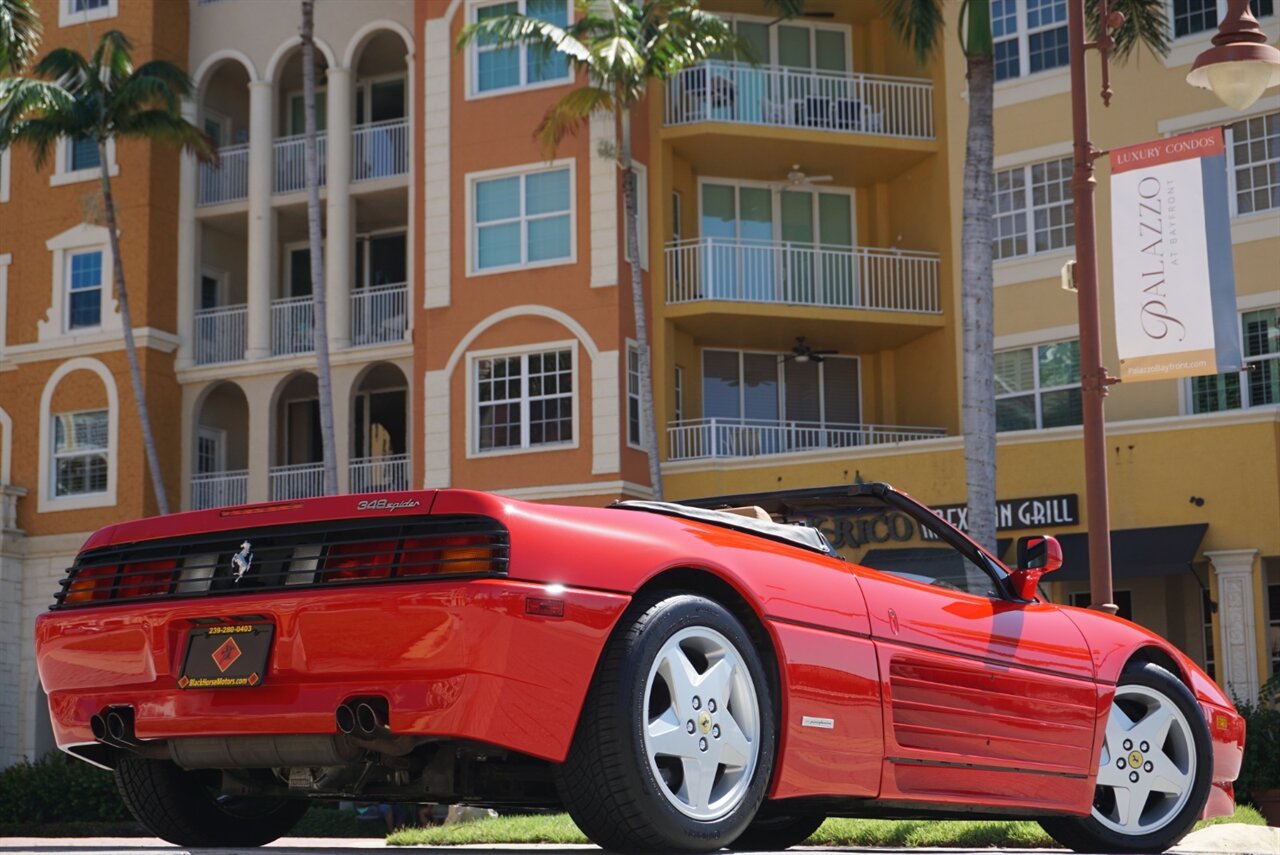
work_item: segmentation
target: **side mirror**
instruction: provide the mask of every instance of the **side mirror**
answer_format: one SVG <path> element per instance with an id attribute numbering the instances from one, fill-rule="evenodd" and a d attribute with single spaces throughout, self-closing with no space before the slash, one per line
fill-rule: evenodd
<path id="1" fill-rule="evenodd" d="M 1036 589 L 1042 576 L 1062 566 L 1062 549 L 1055 537 L 1035 535 L 1021 537 L 1017 542 L 1017 569 L 1010 575 L 1009 579 L 1016 595 L 1022 600 L 1032 600 L 1036 598 Z"/>

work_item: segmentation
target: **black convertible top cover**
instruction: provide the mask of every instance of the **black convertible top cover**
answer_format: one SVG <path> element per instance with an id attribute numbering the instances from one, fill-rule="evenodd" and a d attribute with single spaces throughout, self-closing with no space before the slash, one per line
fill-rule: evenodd
<path id="1" fill-rule="evenodd" d="M 614 502 L 610 507 L 627 510 L 643 511 L 684 518 L 741 531 L 803 548 L 833 557 L 840 557 L 825 536 L 815 528 L 806 525 L 784 524 L 769 522 L 737 514 L 673 503 L 635 500 Z"/>

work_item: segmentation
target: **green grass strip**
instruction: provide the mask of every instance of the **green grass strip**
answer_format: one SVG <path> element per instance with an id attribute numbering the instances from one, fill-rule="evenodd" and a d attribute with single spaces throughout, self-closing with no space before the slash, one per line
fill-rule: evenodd
<path id="1" fill-rule="evenodd" d="M 879 820 L 833 818 L 824 823 L 805 844 L 817 846 L 882 847 L 1002 848 L 1057 848 L 1057 844 L 1033 821 Z M 402 829 L 386 838 L 389 845 L 426 845 L 433 846 L 479 844 L 583 844 L 589 842 L 565 813 L 544 815 L 499 817 L 450 826 Z M 1201 822 L 1195 828 L 1227 822 L 1266 825 L 1261 813 L 1248 806 L 1238 806 L 1234 815 Z"/>

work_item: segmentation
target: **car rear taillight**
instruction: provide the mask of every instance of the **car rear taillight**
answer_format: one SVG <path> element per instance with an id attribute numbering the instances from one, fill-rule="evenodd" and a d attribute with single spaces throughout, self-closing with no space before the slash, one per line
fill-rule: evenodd
<path id="1" fill-rule="evenodd" d="M 396 540 L 384 540 L 331 545 L 323 562 L 322 582 L 331 582 L 385 578 L 389 577 L 396 550 Z"/>
<path id="2" fill-rule="evenodd" d="M 116 599 L 163 595 L 169 592 L 177 564 L 175 559 L 137 562 L 124 564 L 117 582 Z"/>
<path id="3" fill-rule="evenodd" d="M 67 589 L 63 602 L 69 604 L 108 600 L 111 595 L 112 578 L 118 569 L 115 565 L 83 567 L 79 569 Z"/>
<path id="4" fill-rule="evenodd" d="M 494 568 L 494 545 L 490 537 L 483 535 L 458 535 L 450 536 L 406 539 L 401 550 L 398 572 L 399 577 L 410 577 L 440 575 L 472 575 L 492 572 Z"/>

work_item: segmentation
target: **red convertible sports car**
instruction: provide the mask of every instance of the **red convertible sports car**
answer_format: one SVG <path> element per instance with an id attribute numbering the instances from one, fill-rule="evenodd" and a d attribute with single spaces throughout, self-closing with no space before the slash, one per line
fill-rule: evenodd
<path id="1" fill-rule="evenodd" d="M 182 846 L 263 844 L 288 832 L 311 800 L 459 802 L 497 806 L 563 806 L 588 836 L 607 849 L 654 852 L 781 848 L 803 841 L 827 816 L 1035 817 L 1056 839 L 1077 850 L 1158 853 L 1182 837 L 1198 817 L 1229 814 L 1244 741 L 1243 722 L 1219 687 L 1162 638 L 1107 614 L 1055 606 L 1037 596 L 1037 579 L 1062 561 L 1053 538 L 1022 538 L 1012 571 L 929 510 L 886 484 L 855 485 L 839 501 L 842 555 L 810 521 L 832 510 L 797 502 L 729 510 L 629 501 L 602 510 L 534 504 L 460 490 L 335 497 L 202 511 L 111 526 L 91 536 L 36 629 L 40 672 L 60 748 L 114 772 L 124 800 L 153 833 Z"/>

